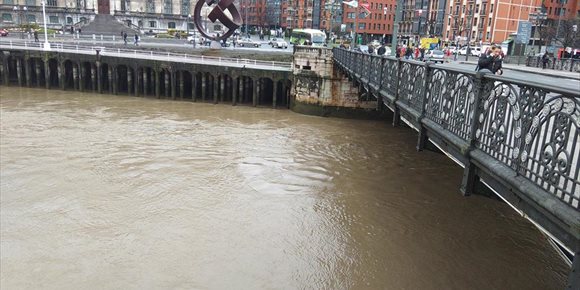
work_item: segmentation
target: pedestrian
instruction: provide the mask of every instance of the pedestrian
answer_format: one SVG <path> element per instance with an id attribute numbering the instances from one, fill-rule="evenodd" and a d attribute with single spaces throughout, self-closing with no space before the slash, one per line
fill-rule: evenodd
<path id="1" fill-rule="evenodd" d="M 123 36 L 124 44 L 127 45 L 128 41 L 127 40 L 128 36 L 126 32 L 124 32 Z"/>
<path id="2" fill-rule="evenodd" d="M 410 48 L 406 48 L 405 51 L 405 59 L 412 59 L 413 51 L 412 47 L 408 47 Z"/>
<path id="3" fill-rule="evenodd" d="M 35 30 L 34 33 L 34 38 L 35 42 L 39 42 L 38 33 L 39 32 Z"/>
<path id="4" fill-rule="evenodd" d="M 549 61 L 548 53 L 546 51 L 542 57 L 542 68 L 545 69 L 546 69 L 547 65 L 548 65 Z"/>
<path id="5" fill-rule="evenodd" d="M 489 49 L 488 53 L 481 55 L 479 59 L 476 67 L 476 71 L 487 73 L 491 73 L 499 75 L 503 75 L 502 64 L 503 60 L 501 57 L 501 48 L 494 45 Z"/>
<path id="6" fill-rule="evenodd" d="M 377 53 L 377 54 L 381 56 L 384 55 L 385 55 L 386 51 L 386 49 L 384 45 L 381 45 L 378 50 Z"/>
<path id="7" fill-rule="evenodd" d="M 420 60 L 423 61 L 424 59 L 425 54 L 425 50 L 426 49 L 422 48 L 418 51 L 420 51 Z"/>
<path id="8" fill-rule="evenodd" d="M 139 39 L 139 35 L 137 34 L 135 34 L 134 39 L 134 45 L 137 46 L 138 46 Z"/>
<path id="9" fill-rule="evenodd" d="M 397 45 L 396 50 L 396 58 L 400 58 L 401 57 L 402 49 L 401 47 Z"/>

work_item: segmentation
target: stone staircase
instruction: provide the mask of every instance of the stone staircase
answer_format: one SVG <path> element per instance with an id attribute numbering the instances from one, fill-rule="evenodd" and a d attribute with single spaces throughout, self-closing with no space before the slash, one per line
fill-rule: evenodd
<path id="1" fill-rule="evenodd" d="M 136 33 L 140 33 L 138 30 L 131 28 L 119 21 L 113 16 L 109 14 L 98 14 L 90 23 L 82 28 L 82 33 L 86 35 L 88 34 L 105 35 L 121 35 L 121 32 L 127 32 L 128 35 L 133 35 Z"/>

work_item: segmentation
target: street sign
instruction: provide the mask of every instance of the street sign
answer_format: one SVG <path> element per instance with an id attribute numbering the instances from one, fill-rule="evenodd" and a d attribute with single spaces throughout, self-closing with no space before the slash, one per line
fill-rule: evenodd
<path id="1" fill-rule="evenodd" d="M 520 21 L 519 24 L 516 38 L 516 42 L 522 44 L 528 44 L 531 36 L 532 24 L 531 22 L 525 21 Z"/>

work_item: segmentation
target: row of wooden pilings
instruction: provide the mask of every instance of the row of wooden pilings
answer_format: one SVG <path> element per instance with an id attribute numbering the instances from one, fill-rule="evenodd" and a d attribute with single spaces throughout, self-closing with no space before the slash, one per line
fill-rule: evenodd
<path id="1" fill-rule="evenodd" d="M 255 106 L 270 106 L 274 108 L 288 108 L 291 84 L 286 73 L 232 68 L 208 65 L 192 65 L 146 60 L 135 60 L 119 58 L 75 59 L 60 56 L 54 57 L 34 57 L 26 54 L 2 53 L 0 71 L 3 84 L 52 89 L 72 90 L 116 95 L 120 94 L 137 96 L 219 103 L 244 104 Z"/>

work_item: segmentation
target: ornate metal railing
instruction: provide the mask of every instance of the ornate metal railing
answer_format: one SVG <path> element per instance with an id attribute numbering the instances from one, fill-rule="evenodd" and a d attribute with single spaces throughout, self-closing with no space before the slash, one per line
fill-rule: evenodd
<path id="1" fill-rule="evenodd" d="M 470 155 L 482 154 L 494 162 L 501 164 L 516 176 L 525 180 L 547 194 L 554 196 L 576 211 L 580 211 L 580 92 L 543 84 L 526 82 L 499 76 L 477 73 L 471 70 L 453 69 L 433 64 L 385 57 L 365 55 L 358 52 L 334 48 L 335 63 L 344 71 L 360 81 L 365 81 L 378 92 L 377 97 L 394 110 L 400 110 L 403 118 L 413 125 L 437 127 L 442 135 L 449 136 L 445 141 L 456 148 L 468 160 Z"/>

